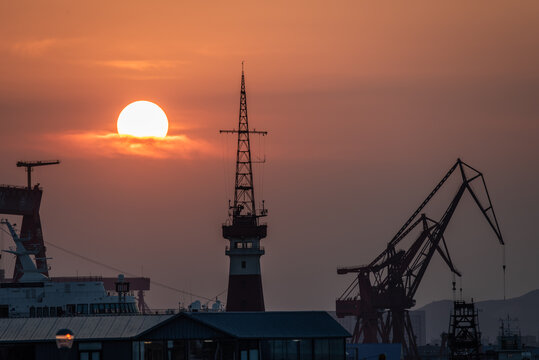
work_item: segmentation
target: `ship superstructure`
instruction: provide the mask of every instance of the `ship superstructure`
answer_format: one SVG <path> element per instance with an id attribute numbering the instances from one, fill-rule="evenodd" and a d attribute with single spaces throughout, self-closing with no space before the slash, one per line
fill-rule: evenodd
<path id="1" fill-rule="evenodd" d="M 16 281 L 0 282 L 0 317 L 44 317 L 85 315 L 94 314 L 132 314 L 138 312 L 134 296 L 127 294 L 125 282 L 122 275 L 119 276 L 117 284 L 118 296 L 110 295 L 105 289 L 103 281 L 98 278 L 86 279 L 79 281 L 56 281 L 44 274 L 44 270 L 37 267 L 35 261 L 38 250 L 30 250 L 24 243 L 27 239 L 21 239 L 12 224 L 7 220 L 0 220 L 1 225 L 8 229 L 15 246 L 9 250 L 3 251 L 15 255 L 17 262 L 20 266 L 19 270 L 21 275 Z"/>

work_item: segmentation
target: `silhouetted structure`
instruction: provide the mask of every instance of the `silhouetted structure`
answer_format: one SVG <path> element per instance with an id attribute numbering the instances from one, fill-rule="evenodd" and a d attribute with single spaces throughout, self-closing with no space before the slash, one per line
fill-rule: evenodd
<path id="1" fill-rule="evenodd" d="M 230 245 L 226 249 L 225 253 L 230 257 L 229 279 L 226 311 L 265 311 L 260 266 L 260 257 L 264 254 L 264 250 L 260 245 L 260 240 L 266 237 L 267 225 L 259 223 L 259 218 L 268 214 L 262 203 L 262 210 L 256 210 L 255 201 L 250 143 L 249 135 L 253 133 L 266 136 L 267 132 L 261 131 L 249 130 L 244 70 L 242 65 L 239 120 L 238 129 L 230 130 L 221 130 L 220 133 L 238 133 L 235 182 L 234 203 L 229 206 L 229 215 L 231 219 L 222 227 L 223 237 L 230 241 Z"/>
<path id="2" fill-rule="evenodd" d="M 454 301 L 454 308 L 451 317 L 448 338 L 448 346 L 450 350 L 450 360 L 478 360 L 479 356 L 481 335 L 479 331 L 478 316 L 473 301 L 469 304 L 464 301 Z"/>
<path id="3" fill-rule="evenodd" d="M 36 253 L 36 264 L 38 271 L 48 276 L 48 267 L 39 212 L 42 195 L 42 191 L 37 184 L 32 189 L 31 176 L 33 167 L 59 164 L 60 160 L 53 160 L 51 161 L 33 161 L 29 162 L 21 161 L 17 162 L 17 167 L 25 167 L 27 172 L 27 187 L 11 186 L 4 185 L 0 187 L 0 214 L 13 215 L 22 215 L 21 238 L 27 239 L 24 243 L 25 249 Z M 13 280 L 17 281 L 22 275 L 22 266 L 17 258 L 14 269 L 13 276 Z"/>
<path id="4" fill-rule="evenodd" d="M 500 243 L 504 244 L 483 177 L 481 173 L 458 159 L 443 178 L 387 245 L 387 248 L 368 265 L 338 269 L 338 274 L 356 273 L 357 277 L 336 302 L 336 316 L 355 316 L 357 320 L 353 335 L 352 342 L 375 343 L 402 343 L 406 358 L 418 358 L 417 347 L 408 312 L 415 304 L 414 296 L 429 264 L 435 252 L 438 252 L 453 273 L 461 276 L 453 265 L 443 235 L 465 191 L 468 190 L 493 230 Z M 422 212 L 424 208 L 458 167 L 462 180 L 460 187 L 441 219 L 437 221 L 430 219 Z M 478 179 L 482 182 L 488 203 L 485 208 L 469 184 Z M 399 250 L 395 247 L 417 227 L 419 234 L 407 250 Z M 472 172 L 471 177 L 465 172 Z"/>
<path id="5" fill-rule="evenodd" d="M 31 184 L 31 174 L 33 170 L 33 167 L 61 164 L 59 160 L 50 160 L 48 161 L 20 161 L 16 163 L 17 167 L 24 167 L 26 168 L 27 176 L 27 185 L 28 189 L 31 189 L 32 185 Z"/>
<path id="6" fill-rule="evenodd" d="M 0 214 L 13 215 L 22 215 L 22 225 L 19 237 L 26 240 L 23 243 L 26 250 L 35 253 L 35 260 L 38 271 L 49 277 L 49 267 L 47 263 L 46 248 L 44 243 L 43 234 L 39 211 L 43 191 L 38 184 L 32 186 L 31 175 L 34 167 L 50 165 L 60 164 L 60 160 L 49 160 L 45 161 L 17 161 L 16 166 L 25 168 L 27 173 L 27 187 L 20 186 L 0 185 Z M 124 280 L 130 284 L 130 290 L 137 290 L 137 297 L 139 310 L 142 314 L 151 312 L 144 300 L 144 291 L 150 290 L 150 279 L 141 277 L 131 277 Z M 56 277 L 50 278 L 51 281 L 58 282 L 83 281 L 96 281 L 96 277 L 80 277 Z M 118 279 L 115 277 L 99 277 L 98 280 L 103 282 L 105 289 L 109 291 L 116 291 L 115 283 Z M 3 276 L 0 280 L 17 282 L 20 278 L 22 274 L 22 265 L 17 257 L 15 265 L 12 279 L 4 279 Z"/>

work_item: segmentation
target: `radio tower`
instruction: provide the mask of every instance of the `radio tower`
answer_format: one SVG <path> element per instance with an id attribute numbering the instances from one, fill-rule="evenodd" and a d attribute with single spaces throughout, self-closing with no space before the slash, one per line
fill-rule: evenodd
<path id="1" fill-rule="evenodd" d="M 259 218 L 265 216 L 267 212 L 262 201 L 262 209 L 256 210 L 250 144 L 249 134 L 267 135 L 266 131 L 249 130 L 248 121 L 244 71 L 242 61 L 242 69 L 239 120 L 238 130 L 221 130 L 220 133 L 238 133 L 234 201 L 233 205 L 229 205 L 229 221 L 223 225 L 223 237 L 231 243 L 226 249 L 225 254 L 230 257 L 230 262 L 228 292 L 226 307 L 226 311 L 265 311 L 260 268 L 260 257 L 265 253 L 259 241 L 267 236 L 267 224 L 259 224 Z"/>

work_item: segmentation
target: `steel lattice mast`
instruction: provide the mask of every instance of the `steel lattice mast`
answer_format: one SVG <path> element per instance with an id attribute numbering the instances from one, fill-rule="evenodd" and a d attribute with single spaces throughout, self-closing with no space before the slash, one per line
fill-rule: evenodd
<path id="1" fill-rule="evenodd" d="M 242 62 L 239 121 L 237 130 L 221 130 L 220 133 L 238 133 L 238 139 L 237 145 L 234 202 L 229 208 L 232 224 L 223 224 L 223 237 L 230 241 L 230 245 L 225 252 L 230 258 L 229 284 L 226 311 L 265 311 L 260 266 L 260 258 L 264 253 L 264 249 L 260 245 L 260 240 L 266 237 L 267 229 L 266 224 L 259 224 L 259 218 L 267 215 L 266 209 L 262 206 L 261 210 L 257 210 L 255 201 L 250 143 L 250 134 L 267 135 L 266 131 L 249 130 L 244 68 Z"/>
<path id="2" fill-rule="evenodd" d="M 257 218 L 253 182 L 252 163 L 251 159 L 250 140 L 248 120 L 247 104 L 245 84 L 245 77 L 243 67 L 242 69 L 240 102 L 239 121 L 237 133 L 238 135 L 235 184 L 235 192 L 233 209 L 233 220 L 240 216 L 244 216 Z M 257 132 L 265 135 L 267 132 Z"/>

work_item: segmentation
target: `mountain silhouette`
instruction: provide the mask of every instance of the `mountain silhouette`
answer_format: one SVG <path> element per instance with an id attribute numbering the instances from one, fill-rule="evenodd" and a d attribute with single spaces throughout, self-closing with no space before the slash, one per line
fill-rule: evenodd
<path id="1" fill-rule="evenodd" d="M 505 300 L 489 300 L 476 302 L 476 308 L 478 309 L 479 327 L 482 334 L 482 338 L 490 343 L 495 343 L 499 332 L 500 324 L 500 319 L 507 319 L 508 316 L 516 321 L 511 321 L 511 328 L 515 330 L 519 329 L 522 335 L 528 335 L 537 336 L 539 333 L 539 288 L 521 296 Z M 430 303 L 415 310 L 420 310 L 425 311 L 426 319 L 426 328 L 427 342 L 440 337 L 441 332 L 448 332 L 449 326 L 450 316 L 453 306 L 453 302 L 449 300 L 442 300 Z"/>

